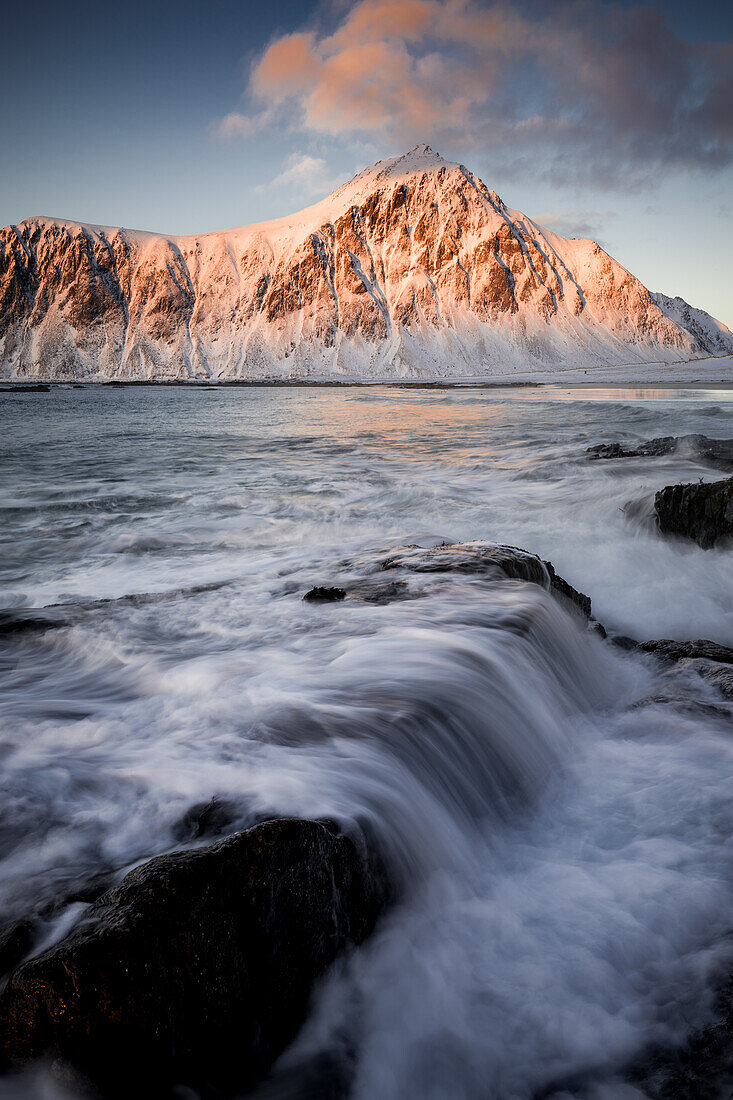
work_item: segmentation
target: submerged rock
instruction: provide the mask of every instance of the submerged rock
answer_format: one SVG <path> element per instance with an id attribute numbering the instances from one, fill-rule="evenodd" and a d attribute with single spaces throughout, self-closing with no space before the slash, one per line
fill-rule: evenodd
<path id="1" fill-rule="evenodd" d="M 693 540 L 704 549 L 712 548 L 719 539 L 733 534 L 733 477 L 725 480 L 709 483 L 698 483 L 667 486 L 655 494 L 654 510 L 661 533 L 679 535 Z"/>
<path id="2" fill-rule="evenodd" d="M 664 456 L 677 453 L 683 456 L 688 455 L 722 470 L 733 470 L 733 439 L 714 439 L 701 434 L 689 434 L 679 437 L 673 436 L 659 437 L 641 443 L 636 446 L 625 446 L 619 442 L 614 443 L 600 444 L 587 448 L 586 453 L 591 460 L 637 457 L 647 457 Z"/>
<path id="3" fill-rule="evenodd" d="M 269 821 L 207 847 L 159 857 L 136 869 L 89 908 L 87 915 L 66 939 L 16 969 L 0 999 L 0 1034 L 5 1061 L 16 1068 L 44 1056 L 81 1073 L 107 1096 L 160 1095 L 179 1084 L 205 1092 L 247 1088 L 260 1078 L 301 1027 L 314 981 L 345 947 L 361 942 L 372 929 L 387 895 L 383 876 L 353 842 L 329 823 L 292 820 Z"/>

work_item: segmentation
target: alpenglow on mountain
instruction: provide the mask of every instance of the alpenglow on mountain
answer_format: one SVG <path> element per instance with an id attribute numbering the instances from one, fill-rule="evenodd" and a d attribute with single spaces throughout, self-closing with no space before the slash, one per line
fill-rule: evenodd
<path id="1" fill-rule="evenodd" d="M 540 368 L 673 361 L 733 352 L 733 335 L 725 326 L 681 300 L 654 294 L 592 240 L 562 238 L 506 205 L 475 174 L 423 145 L 367 169 L 318 204 L 276 221 L 197 236 L 176 237 L 35 217 L 0 231 L 0 374 L 6 378 L 59 380 L 144 379 L 468 378 Z"/>

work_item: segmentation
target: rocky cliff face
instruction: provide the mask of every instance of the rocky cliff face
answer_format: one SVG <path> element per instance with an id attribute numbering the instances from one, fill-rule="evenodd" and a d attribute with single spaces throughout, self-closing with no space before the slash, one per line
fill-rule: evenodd
<path id="1" fill-rule="evenodd" d="M 512 209 L 465 167 L 446 162 L 426 146 L 366 170 L 316 206 L 278 221 L 197 237 L 174 238 L 35 217 L 0 231 L 0 370 L 5 377 L 57 379 L 412 377 L 473 377 L 536 367 L 678 360 L 733 352 L 733 336 L 725 327 L 679 300 L 655 296 L 593 241 L 562 239 Z"/>

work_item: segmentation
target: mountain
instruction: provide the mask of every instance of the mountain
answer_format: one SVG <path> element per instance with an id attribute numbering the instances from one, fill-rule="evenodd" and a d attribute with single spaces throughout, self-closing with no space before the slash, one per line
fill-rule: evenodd
<path id="1" fill-rule="evenodd" d="M 198 236 L 176 237 L 35 217 L 0 231 L 0 375 L 19 379 L 326 378 L 472 377 L 549 367 L 680 360 L 733 352 L 733 336 L 726 327 L 680 300 L 652 294 L 593 240 L 561 238 L 505 204 L 475 174 L 422 146 L 365 170 L 320 203 L 276 221 Z"/>

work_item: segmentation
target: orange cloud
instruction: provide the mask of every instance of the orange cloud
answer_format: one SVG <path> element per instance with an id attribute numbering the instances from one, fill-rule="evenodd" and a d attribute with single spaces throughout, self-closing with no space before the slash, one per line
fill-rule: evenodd
<path id="1" fill-rule="evenodd" d="M 312 53 L 314 42 L 313 35 L 305 33 L 294 33 L 285 36 L 273 43 L 266 51 L 260 62 L 255 67 L 252 78 L 253 89 L 262 96 L 273 97 L 277 100 L 301 93 L 311 86 L 317 78 L 318 61 Z"/>
<path id="2" fill-rule="evenodd" d="M 733 161 L 733 86 L 729 74 L 729 46 L 686 42 L 670 27 L 661 8 L 604 6 L 587 0 L 557 0 L 543 7 L 526 0 L 498 0 L 490 5 L 474 0 L 358 0 L 345 12 L 339 25 L 323 34 L 310 30 L 288 34 L 272 43 L 253 67 L 249 89 L 253 112 L 232 112 L 218 125 L 222 134 L 246 136 L 258 127 L 257 118 L 318 134 L 438 141 L 447 134 L 452 144 L 483 143 L 539 166 L 554 162 L 561 170 L 574 163 L 586 174 L 616 172 L 625 165 L 723 165 Z"/>

